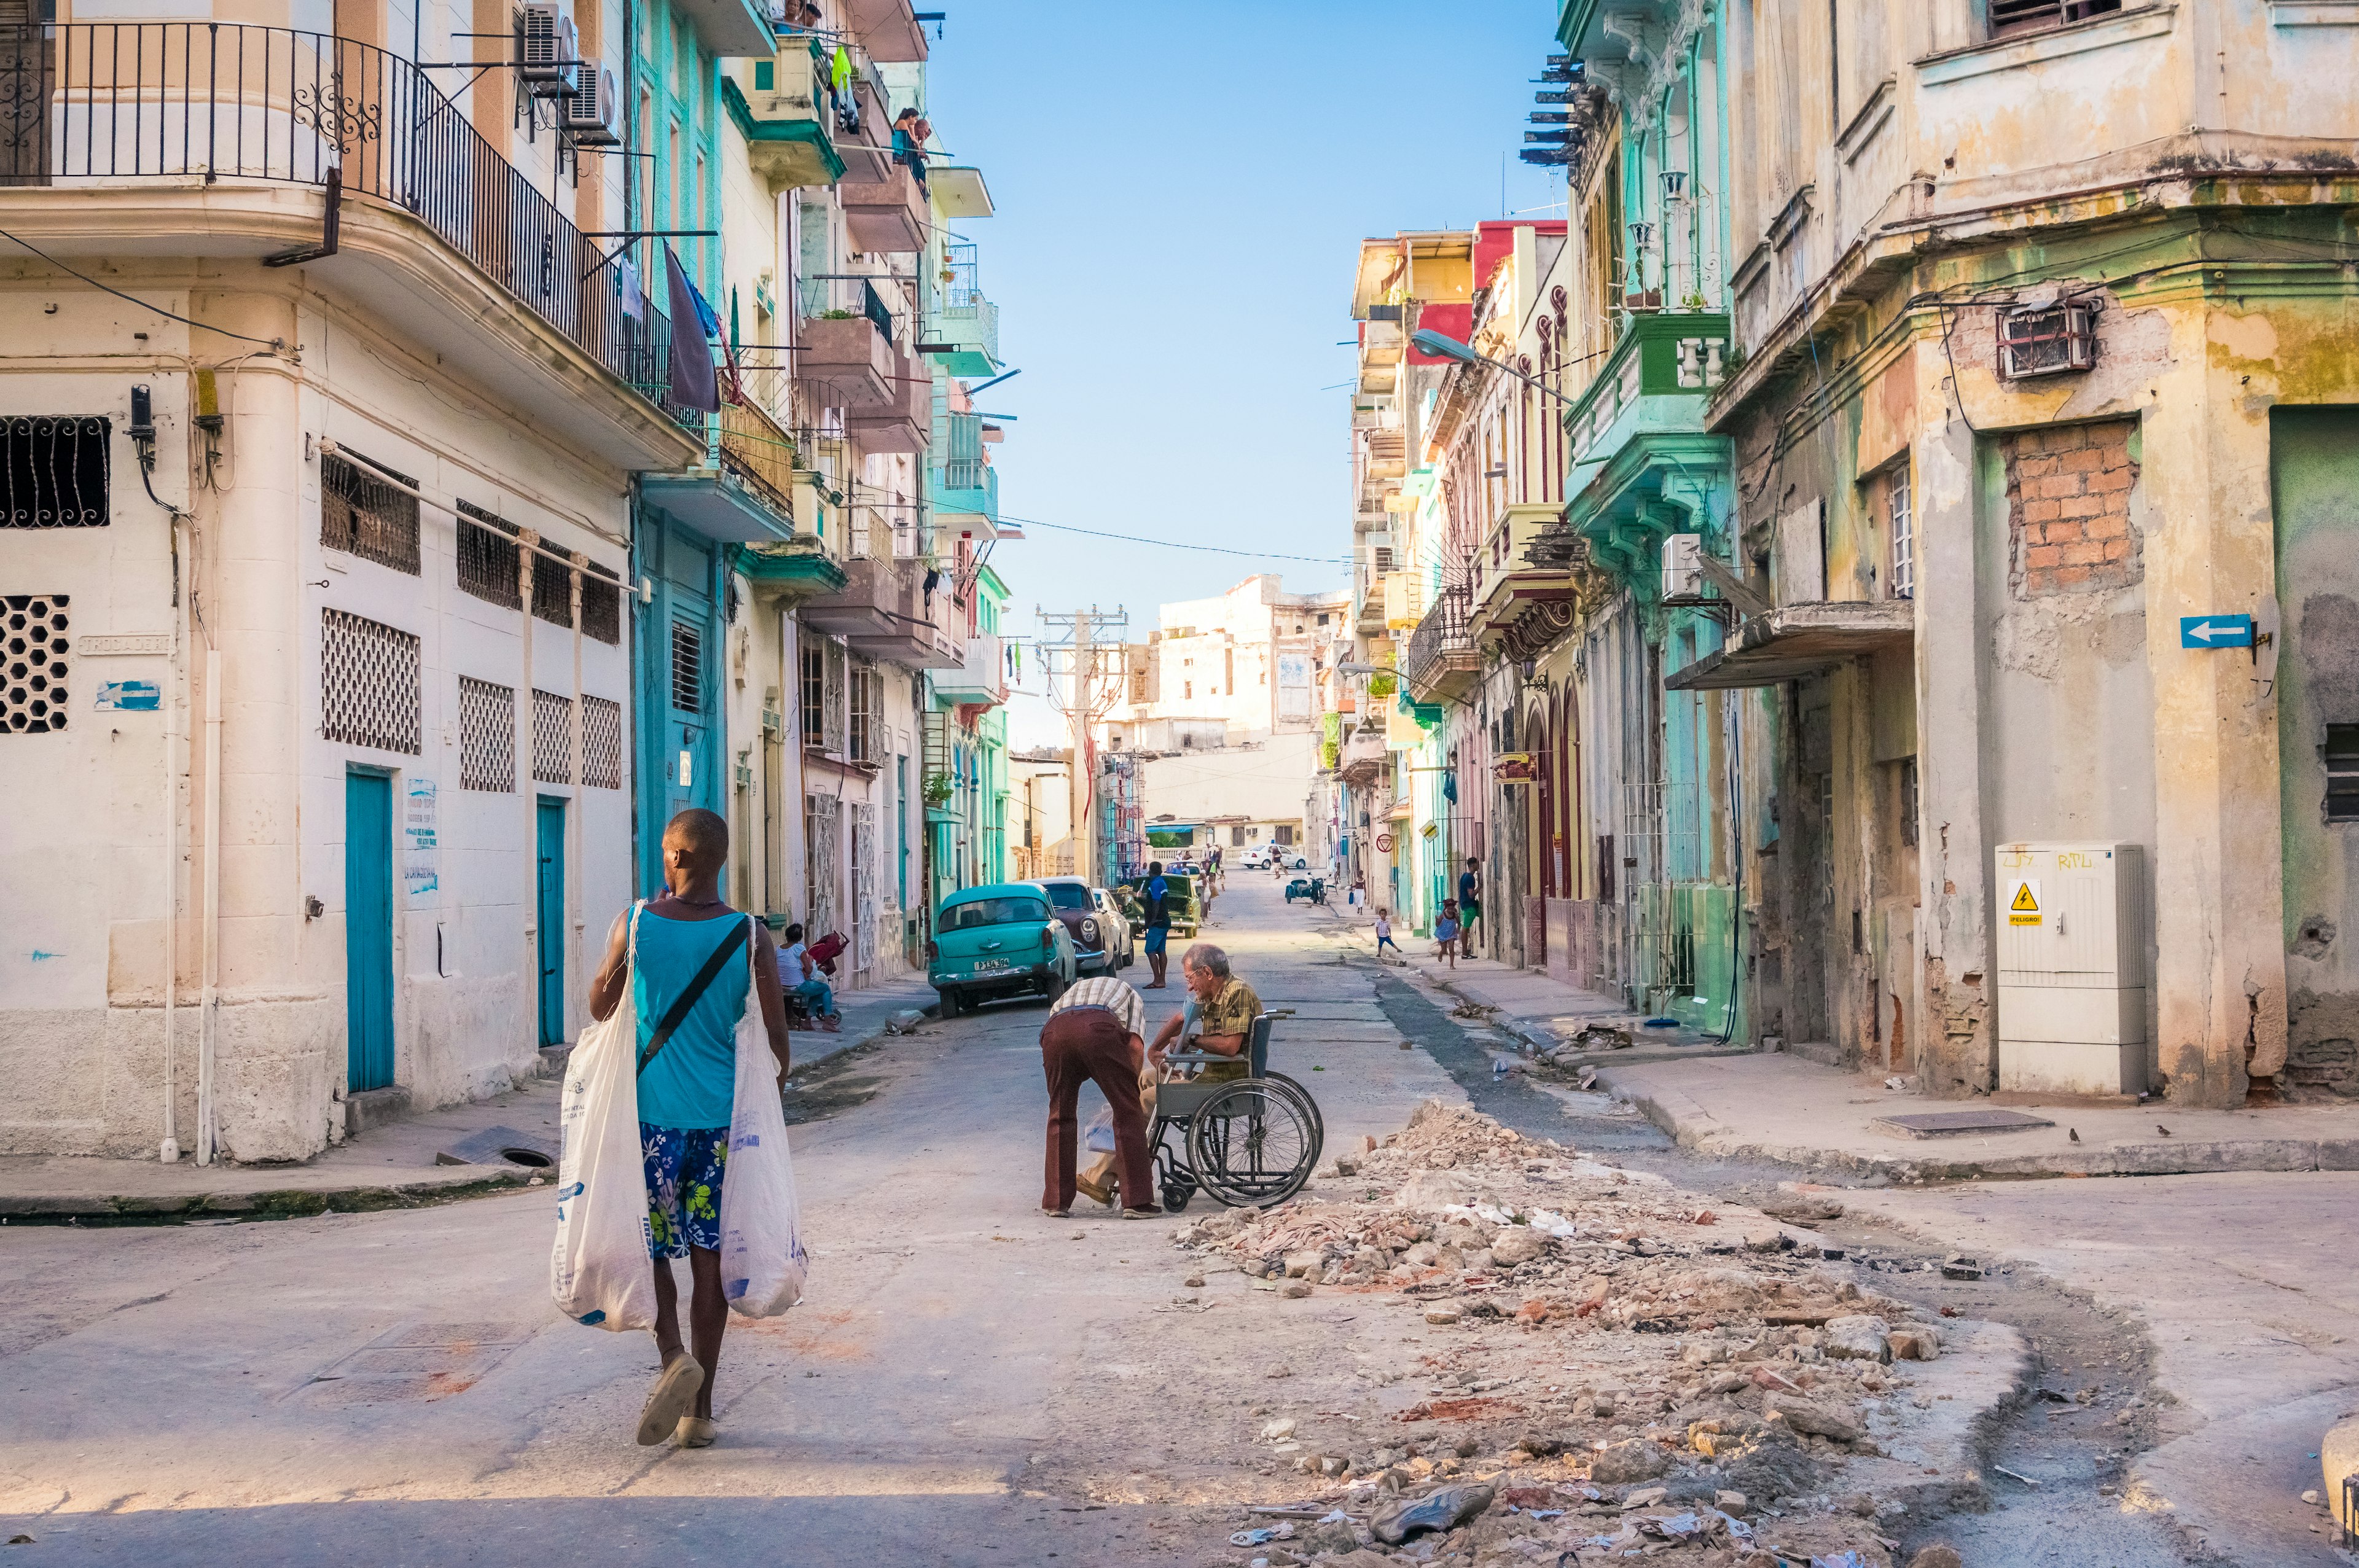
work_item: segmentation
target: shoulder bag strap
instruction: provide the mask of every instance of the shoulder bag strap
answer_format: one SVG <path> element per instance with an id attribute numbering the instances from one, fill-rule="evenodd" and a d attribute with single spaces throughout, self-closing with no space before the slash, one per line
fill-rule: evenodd
<path id="1" fill-rule="evenodd" d="M 728 962 L 738 944 L 745 939 L 746 926 L 733 921 L 730 933 L 712 953 L 679 997 L 669 1006 L 653 1032 L 647 1048 L 638 1060 L 637 1070 L 641 1075 L 660 1052 L 692 1007 Z M 742 921 L 750 921 L 751 916 L 742 916 Z"/>

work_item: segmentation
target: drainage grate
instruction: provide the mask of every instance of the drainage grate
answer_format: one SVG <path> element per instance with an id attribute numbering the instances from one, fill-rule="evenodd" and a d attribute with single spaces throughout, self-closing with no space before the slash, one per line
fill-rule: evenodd
<path id="1" fill-rule="evenodd" d="M 322 730 L 324 738 L 413 756 L 420 752 L 420 645 L 419 637 L 344 611 L 324 610 L 321 652 Z"/>
<path id="2" fill-rule="evenodd" d="M 1888 1116 L 1875 1119 L 1870 1125 L 1876 1130 L 1906 1137 L 1925 1138 L 1967 1134 L 2011 1132 L 2054 1127 L 2052 1121 L 2013 1110 L 1970 1110 Z"/>
<path id="3" fill-rule="evenodd" d="M 590 787 L 621 788 L 622 720 L 620 703 L 594 697 L 583 697 L 583 783 Z"/>
<path id="4" fill-rule="evenodd" d="M 68 709 L 69 596 L 11 594 L 0 597 L 0 730 L 11 733 L 38 733 L 65 730 Z"/>
<path id="5" fill-rule="evenodd" d="M 533 777 L 536 781 L 560 784 L 572 783 L 572 703 L 570 697 L 535 688 L 533 695 L 534 739 Z"/>
<path id="6" fill-rule="evenodd" d="M 398 1325 L 318 1373 L 294 1391 L 309 1402 L 344 1405 L 408 1401 L 432 1402 L 464 1391 L 488 1374 L 535 1331 L 531 1325 L 513 1321 L 419 1322 Z"/>
<path id="7" fill-rule="evenodd" d="M 462 676 L 459 678 L 462 790 L 512 792 L 516 789 L 515 748 L 515 695 L 512 687 Z"/>

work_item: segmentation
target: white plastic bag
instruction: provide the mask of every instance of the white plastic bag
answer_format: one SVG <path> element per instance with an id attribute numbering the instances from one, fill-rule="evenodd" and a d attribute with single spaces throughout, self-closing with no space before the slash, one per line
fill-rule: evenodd
<path id="1" fill-rule="evenodd" d="M 721 1262 L 724 1293 L 734 1312 L 756 1319 L 779 1314 L 800 1302 L 810 1260 L 799 1238 L 799 1203 L 777 1076 L 777 1064 L 761 1015 L 757 989 L 750 984 L 735 1037 L 736 1075 L 728 1156 L 723 1175 L 721 1204 Z M 747 936 L 749 968 L 760 951 L 749 922 Z"/>
<path id="2" fill-rule="evenodd" d="M 1117 1152 L 1117 1143 L 1114 1125 L 1112 1109 L 1109 1106 L 1101 1109 L 1085 1129 L 1083 1139 L 1084 1147 L 1090 1153 L 1109 1154 Z"/>
<path id="3" fill-rule="evenodd" d="M 580 1323 L 613 1330 L 652 1329 L 657 1311 L 649 1257 L 648 1207 L 636 1097 L 637 1033 L 633 978 L 626 972 L 622 997 L 612 1016 L 586 1026 L 569 1058 L 561 1096 L 562 1150 L 558 1184 L 558 1224 L 550 1268 L 551 1294 L 560 1311 Z M 635 968 L 637 911 L 634 907 L 629 939 L 630 961 Z"/>

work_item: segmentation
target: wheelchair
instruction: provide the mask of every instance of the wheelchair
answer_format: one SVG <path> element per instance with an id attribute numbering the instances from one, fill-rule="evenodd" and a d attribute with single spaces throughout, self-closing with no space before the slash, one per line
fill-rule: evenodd
<path id="1" fill-rule="evenodd" d="M 1323 1121 L 1313 1097 L 1299 1081 L 1267 1069 L 1268 1042 L 1278 1012 L 1264 1012 L 1256 1019 L 1247 1044 L 1248 1076 L 1221 1080 L 1177 1079 L 1159 1084 L 1149 1141 L 1164 1208 L 1181 1212 L 1200 1190 L 1226 1206 L 1270 1206 L 1293 1197 L 1311 1176 L 1323 1145 Z M 1172 1052 L 1166 1060 L 1174 1065 L 1205 1066 L 1232 1065 L 1237 1058 L 1205 1053 Z"/>

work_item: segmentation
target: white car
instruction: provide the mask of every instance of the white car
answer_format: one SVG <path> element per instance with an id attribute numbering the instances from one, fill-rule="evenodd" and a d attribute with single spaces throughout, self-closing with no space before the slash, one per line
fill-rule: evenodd
<path id="1" fill-rule="evenodd" d="M 1270 864 L 1270 853 L 1266 849 L 1256 847 L 1245 849 L 1237 864 L 1244 870 L 1267 870 Z"/>

